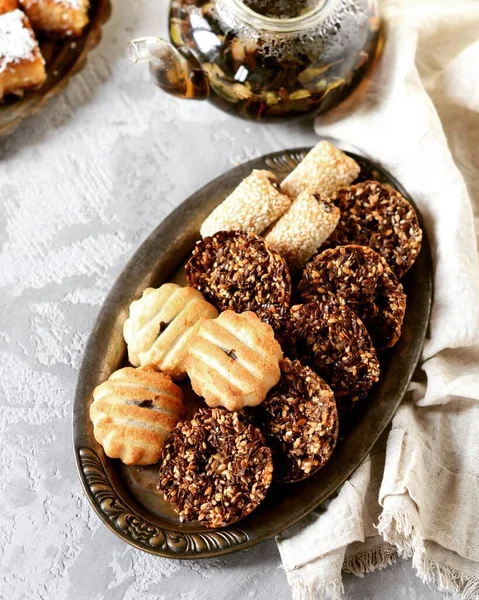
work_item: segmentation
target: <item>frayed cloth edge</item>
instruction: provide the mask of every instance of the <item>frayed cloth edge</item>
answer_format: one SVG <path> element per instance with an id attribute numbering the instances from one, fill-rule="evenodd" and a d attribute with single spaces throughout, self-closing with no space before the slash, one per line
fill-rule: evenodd
<path id="1" fill-rule="evenodd" d="M 439 591 L 456 594 L 464 600 L 479 600 L 479 578 L 464 573 L 443 563 L 439 562 L 428 556 L 425 550 L 424 540 L 420 533 L 418 525 L 414 523 L 414 516 L 407 510 L 394 511 L 396 512 L 383 513 L 380 517 L 377 529 L 385 541 L 395 547 L 398 556 L 405 558 L 412 558 L 412 565 L 417 575 L 423 582 L 436 586 Z"/>
<path id="2" fill-rule="evenodd" d="M 362 578 L 365 574 L 370 573 L 376 570 L 381 570 L 391 565 L 396 562 L 398 555 L 396 548 L 389 544 L 385 545 L 384 542 L 382 545 L 372 548 L 365 552 L 361 552 L 351 557 L 346 557 L 343 566 L 343 572 L 350 573 Z"/>
<path id="3" fill-rule="evenodd" d="M 319 580 L 315 582 L 306 583 L 301 581 L 295 581 L 292 585 L 292 600 L 339 600 L 344 593 L 344 587 L 340 578 L 327 581 Z"/>
<path id="4" fill-rule="evenodd" d="M 413 555 L 420 556 L 424 555 L 424 543 L 419 531 L 418 525 L 409 511 L 405 510 L 400 510 L 392 512 L 383 512 L 380 517 L 377 527 L 378 531 L 384 540 L 396 548 L 398 555 L 402 558 L 411 558 Z"/>
<path id="5" fill-rule="evenodd" d="M 459 596 L 464 600 L 474 600 L 479 599 L 479 578 L 473 576 L 469 576 L 447 565 L 442 564 L 427 556 L 423 555 L 416 560 L 413 556 L 413 565 L 419 578 L 425 583 L 433 584 L 442 592 L 452 593 Z"/>

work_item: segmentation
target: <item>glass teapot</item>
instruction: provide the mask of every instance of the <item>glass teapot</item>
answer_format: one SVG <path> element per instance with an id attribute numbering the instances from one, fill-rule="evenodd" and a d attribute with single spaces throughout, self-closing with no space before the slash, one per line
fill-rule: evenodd
<path id="1" fill-rule="evenodd" d="M 129 45 L 130 58 L 135 62 L 149 62 L 154 81 L 162 90 L 181 98 L 208 99 L 221 109 L 249 120 L 271 121 L 325 112 L 344 100 L 364 77 L 381 50 L 381 29 L 375 0 L 172 0 L 170 8 L 170 35 L 172 43 L 153 36 L 132 40 Z"/>

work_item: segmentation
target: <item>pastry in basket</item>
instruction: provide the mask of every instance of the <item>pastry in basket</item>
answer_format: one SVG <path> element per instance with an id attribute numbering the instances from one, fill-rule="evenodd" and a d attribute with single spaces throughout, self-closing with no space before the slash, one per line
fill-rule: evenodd
<path id="1" fill-rule="evenodd" d="M 263 235 L 266 242 L 283 256 L 292 270 L 299 270 L 315 254 L 320 246 L 324 243 L 334 230 L 340 218 L 339 209 L 324 196 L 307 192 L 303 192 L 295 199 L 286 211 Z"/>
<path id="2" fill-rule="evenodd" d="M 102 445 L 107 456 L 120 459 L 127 465 L 149 465 L 158 461 L 165 441 L 184 414 L 181 389 L 166 375 L 155 371 L 152 367 L 143 367 L 137 368 L 127 367 L 114 372 L 109 379 L 96 387 L 93 393 L 93 401 L 90 407 L 90 417 L 93 423 L 95 440 Z"/>
<path id="3" fill-rule="evenodd" d="M 295 328 L 295 341 L 300 360 L 309 366 L 329 384 L 334 392 L 338 407 L 346 411 L 354 408 L 357 402 L 365 398 L 374 384 L 378 381 L 380 372 L 378 359 L 370 337 L 364 324 L 352 310 L 332 298 L 323 302 L 310 302 L 306 304 L 293 306 L 291 310 L 291 318 Z"/>
<path id="4" fill-rule="evenodd" d="M 189 343 L 197 331 L 201 320 L 215 318 L 218 314 L 217 310 L 205 300 L 201 293 L 191 287 L 182 287 L 173 283 L 167 283 L 157 289 L 147 288 L 140 299 L 133 302 L 130 307 L 130 315 L 124 325 L 124 337 L 127 344 L 130 363 L 136 366 L 151 364 L 174 378 L 182 378 L 186 373 L 184 362 L 187 356 Z"/>
<path id="5" fill-rule="evenodd" d="M 37 88 L 43 84 L 46 78 L 44 63 L 34 32 L 27 17 L 19 9 L 0 15 L 0 100 L 9 93 L 20 94 L 25 90 Z"/>
<path id="6" fill-rule="evenodd" d="M 261 238 L 257 235 L 239 231 L 222 231 L 197 242 L 191 257 L 185 267 L 187 278 L 190 284 L 204 294 L 205 298 L 217 307 L 219 311 L 230 309 L 236 312 L 252 311 L 271 304 L 289 306 L 291 295 L 291 281 L 289 269 L 284 259 Z"/>
<path id="7" fill-rule="evenodd" d="M 7 12 L 12 11 L 18 8 L 18 0 L 0 0 L 0 14 L 6 13 Z"/>
<path id="8" fill-rule="evenodd" d="M 190 421 L 181 422 L 175 429 L 164 447 L 159 474 L 158 488 L 175 508 L 182 521 L 199 521 L 204 525 L 211 528 L 227 526 L 247 516 L 262 502 L 271 484 L 273 472 L 271 451 L 266 445 L 264 437 L 259 430 L 245 421 L 241 413 L 229 412 L 222 408 L 200 409 Z"/>
<path id="9" fill-rule="evenodd" d="M 261 234 L 266 228 L 283 214 L 292 201 L 277 189 L 277 179 L 273 173 L 263 170 L 254 170 L 251 174 L 242 181 L 237 187 L 205 220 L 200 230 L 202 237 L 211 236 L 219 231 L 240 230 L 252 233 Z"/>
<path id="10" fill-rule="evenodd" d="M 29 18 L 34 29 L 50 37 L 79 37 L 82 33 L 89 20 L 88 14 L 89 4 L 88 0 L 19 0 L 21 6 Z"/>
<path id="11" fill-rule="evenodd" d="M 321 193 L 328 197 L 337 189 L 351 184 L 356 178 L 360 171 L 360 167 L 355 161 L 340 150 L 328 142 L 323 140 L 310 150 L 306 156 L 301 162 L 284 180 L 281 184 L 281 190 L 285 193 L 294 198 L 302 192 Z"/>
<path id="12" fill-rule="evenodd" d="M 326 464 L 334 449 L 338 436 L 339 425 L 338 416 L 334 395 L 328 384 L 308 367 L 302 366 L 300 362 L 286 359 L 281 364 L 281 378 L 278 384 L 270 390 L 265 400 L 260 407 L 262 429 L 273 452 L 274 468 L 274 478 L 281 482 L 293 482 L 307 478 Z"/>
<path id="13" fill-rule="evenodd" d="M 262 402 L 270 388 L 276 385 L 280 377 L 279 361 L 282 357 L 281 347 L 274 337 L 274 333 L 270 326 L 263 322 L 252 312 L 237 314 L 232 311 L 225 311 L 216 319 L 203 321 L 196 335 L 190 343 L 186 367 L 194 392 L 205 399 L 206 403 L 211 407 L 222 406 L 234 411 L 240 410 L 246 406 L 256 406 Z"/>
<path id="14" fill-rule="evenodd" d="M 324 300 L 335 296 L 339 301 L 348 305 L 361 319 L 367 328 L 377 350 L 394 346 L 399 340 L 406 307 L 406 296 L 401 285 L 397 280 L 384 258 L 369 247 L 357 245 L 348 245 L 325 250 L 306 265 L 299 285 L 299 289 L 304 300 Z"/>
<path id="15" fill-rule="evenodd" d="M 421 249 L 422 231 L 414 208 L 401 194 L 390 186 L 376 181 L 366 181 L 350 187 L 337 190 L 330 199 L 340 210 L 341 216 L 337 227 L 324 244 L 324 248 L 353 243 L 369 246 L 385 258 L 398 279 L 402 278 L 414 263 Z"/>

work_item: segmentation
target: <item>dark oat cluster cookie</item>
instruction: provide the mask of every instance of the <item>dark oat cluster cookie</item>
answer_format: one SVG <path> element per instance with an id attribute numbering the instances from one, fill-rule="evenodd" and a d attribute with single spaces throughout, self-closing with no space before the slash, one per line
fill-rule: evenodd
<path id="1" fill-rule="evenodd" d="M 296 347 L 301 360 L 303 360 L 330 385 L 334 392 L 338 407 L 348 411 L 357 402 L 366 397 L 371 388 L 379 379 L 379 363 L 370 337 L 363 323 L 352 310 L 332 298 L 325 301 L 296 305 L 291 308 L 291 317 L 295 327 Z"/>
<path id="2" fill-rule="evenodd" d="M 207 527 L 222 527 L 242 519 L 254 510 L 263 500 L 272 480 L 273 472 L 272 454 L 259 430 L 247 422 L 241 413 L 229 411 L 223 408 L 199 409 L 191 421 L 183 421 L 173 431 L 164 448 L 160 467 L 158 488 L 175 508 L 183 521 L 199 521 Z"/>
<path id="3" fill-rule="evenodd" d="M 191 286 L 195 287 L 214 305 L 221 311 L 231 309 L 238 313 L 250 310 L 254 312 L 263 307 L 272 304 L 289 306 L 291 295 L 291 280 L 288 267 L 284 259 L 259 236 L 239 231 L 222 231 L 197 242 L 191 257 L 185 267 L 187 278 Z"/>
<path id="4" fill-rule="evenodd" d="M 291 319 L 289 306 L 273 304 L 263 306 L 256 310 L 257 316 L 264 322 L 272 327 L 275 337 L 281 346 L 283 354 L 291 358 L 296 358 L 295 348 L 291 341 L 294 337 L 294 328 Z"/>
<path id="5" fill-rule="evenodd" d="M 322 467 L 329 459 L 334 449 L 338 435 L 339 422 L 334 394 L 328 384 L 308 367 L 302 366 L 300 362 L 286 359 L 281 364 L 282 375 L 279 382 L 268 394 L 265 400 L 260 406 L 261 429 L 265 434 L 273 452 L 274 468 L 274 478 L 281 482 L 294 482 L 307 478 Z"/>
<path id="6" fill-rule="evenodd" d="M 352 243 L 369 246 L 384 257 L 398 279 L 402 278 L 414 263 L 421 249 L 422 231 L 414 208 L 400 193 L 390 186 L 376 181 L 365 181 L 352 186 L 340 189 L 332 194 L 331 200 L 340 210 L 341 216 L 335 230 L 323 245 L 323 249 Z"/>
<path id="7" fill-rule="evenodd" d="M 340 302 L 348 305 L 360 318 L 366 326 L 375 346 L 378 350 L 394 346 L 400 336 L 406 305 L 406 298 L 402 286 L 397 280 L 384 258 L 369 247 L 356 245 L 348 245 L 325 250 L 306 265 L 299 285 L 299 289 L 304 300 L 324 300 L 335 296 Z"/>

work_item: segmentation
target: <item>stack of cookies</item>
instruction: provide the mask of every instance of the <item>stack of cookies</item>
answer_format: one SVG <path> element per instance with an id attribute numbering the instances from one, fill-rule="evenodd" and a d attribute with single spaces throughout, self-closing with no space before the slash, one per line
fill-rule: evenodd
<path id="1" fill-rule="evenodd" d="M 394 346 L 399 339 L 407 301 L 400 281 L 420 252 L 422 234 L 414 209 L 397 191 L 374 180 L 355 183 L 361 170 L 354 160 L 326 142 L 319 143 L 281 184 L 270 171 L 254 171 L 211 213 L 201 227 L 202 240 L 198 241 L 185 267 L 189 287 L 166 283 L 157 289 L 149 288 L 132 305 L 123 329 L 131 366 L 120 370 L 94 391 L 91 413 L 95 436 L 108 456 L 117 457 L 127 464 L 151 464 L 160 460 L 158 488 L 184 521 L 198 521 L 208 527 L 223 527 L 244 518 L 263 501 L 272 482 L 291 483 L 310 477 L 325 465 L 333 453 L 338 438 L 339 420 L 355 411 L 380 378 L 379 352 Z M 206 403 L 190 420 L 184 420 L 181 388 L 172 381 L 188 377 L 194 392 Z"/>

